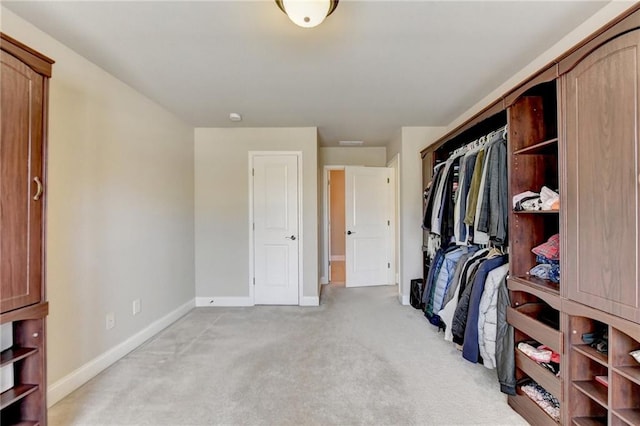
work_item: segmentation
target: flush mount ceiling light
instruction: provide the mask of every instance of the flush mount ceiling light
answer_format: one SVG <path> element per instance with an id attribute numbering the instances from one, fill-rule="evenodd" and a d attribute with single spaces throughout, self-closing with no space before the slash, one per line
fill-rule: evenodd
<path id="1" fill-rule="evenodd" d="M 289 18 L 293 22 L 297 25 L 306 28 L 314 27 L 323 22 L 325 18 L 331 14 L 336 8 L 338 4 L 338 0 L 274 0 L 278 6 Z"/>

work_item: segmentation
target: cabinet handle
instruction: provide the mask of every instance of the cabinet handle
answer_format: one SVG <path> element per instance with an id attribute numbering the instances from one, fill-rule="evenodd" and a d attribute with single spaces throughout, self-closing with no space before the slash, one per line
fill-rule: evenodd
<path id="1" fill-rule="evenodd" d="M 34 201 L 38 201 L 40 199 L 43 192 L 43 186 L 38 176 L 37 176 L 33 178 L 33 180 L 37 186 L 37 191 L 33 198 Z"/>

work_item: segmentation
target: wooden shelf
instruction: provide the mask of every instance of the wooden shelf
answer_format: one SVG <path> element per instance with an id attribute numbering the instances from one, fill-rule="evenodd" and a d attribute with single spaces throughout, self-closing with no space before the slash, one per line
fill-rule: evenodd
<path id="1" fill-rule="evenodd" d="M 517 215 L 526 215 L 531 214 L 535 215 L 548 214 L 552 214 L 559 215 L 559 210 L 532 210 L 534 211 L 528 210 L 523 210 L 521 211 L 513 210 L 513 213 Z"/>
<path id="2" fill-rule="evenodd" d="M 607 355 L 600 352 L 588 345 L 584 344 L 582 345 L 577 345 L 571 346 L 575 351 L 593 360 L 606 367 L 608 364 L 608 359 Z"/>
<path id="3" fill-rule="evenodd" d="M 551 426 L 556 426 L 560 424 L 550 417 L 544 410 L 525 394 L 508 395 L 508 404 L 526 420 L 531 424 L 538 426 L 546 425 Z"/>
<path id="4" fill-rule="evenodd" d="M 552 281 L 542 279 L 528 275 L 518 276 L 510 277 L 508 281 L 508 289 L 514 291 L 523 291 L 534 295 L 542 300 L 556 310 L 560 310 L 561 304 L 559 289 L 559 284 L 553 283 Z"/>
<path id="5" fill-rule="evenodd" d="M 600 426 L 607 425 L 607 417 L 577 417 L 572 419 L 572 423 L 577 426 Z"/>
<path id="6" fill-rule="evenodd" d="M 553 395 L 561 402 L 562 390 L 562 382 L 560 378 L 556 376 L 550 371 L 540 365 L 525 354 L 520 350 L 516 348 L 515 353 L 515 363 L 517 367 L 529 377 L 535 381 L 546 390 Z"/>
<path id="7" fill-rule="evenodd" d="M 535 154 L 550 155 L 550 154 L 557 155 L 558 151 L 557 142 L 558 144 L 558 137 L 551 139 L 529 146 L 519 149 L 513 152 L 514 155 L 531 155 Z"/>
<path id="8" fill-rule="evenodd" d="M 561 332 L 542 323 L 532 316 L 533 310 L 536 304 L 526 304 L 515 308 L 507 307 L 507 322 L 512 325 L 515 329 L 519 330 L 525 333 L 530 337 L 543 344 L 549 347 L 554 351 L 558 353 L 563 353 L 563 336 Z"/>
<path id="9" fill-rule="evenodd" d="M 0 355 L 0 367 L 16 362 L 33 354 L 39 350 L 36 348 L 31 348 L 13 347 L 3 351 Z"/>
<path id="10" fill-rule="evenodd" d="M 614 371 L 615 371 L 622 376 L 634 382 L 640 386 L 640 367 L 630 366 L 624 366 L 622 367 L 614 367 Z"/>
<path id="11" fill-rule="evenodd" d="M 618 409 L 613 411 L 614 415 L 631 425 L 640 425 L 640 409 Z"/>
<path id="12" fill-rule="evenodd" d="M 26 385 L 22 384 L 9 389 L 1 394 L 0 395 L 0 409 L 3 409 L 25 397 L 30 394 L 34 392 L 38 389 L 38 385 Z"/>
<path id="13" fill-rule="evenodd" d="M 608 406 L 607 402 L 608 398 L 607 392 L 607 388 L 598 383 L 594 380 L 590 381 L 574 381 L 573 384 L 576 388 L 593 400 L 597 402 L 606 409 Z"/>

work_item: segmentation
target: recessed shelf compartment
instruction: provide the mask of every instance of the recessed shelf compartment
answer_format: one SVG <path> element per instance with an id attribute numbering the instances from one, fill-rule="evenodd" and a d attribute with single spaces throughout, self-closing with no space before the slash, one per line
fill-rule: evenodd
<path id="1" fill-rule="evenodd" d="M 516 395 L 508 395 L 508 404 L 531 424 L 543 426 L 556 426 L 560 424 L 553 419 L 538 405 L 518 388 Z"/>
<path id="2" fill-rule="evenodd" d="M 607 359 L 607 355 L 603 353 L 599 352 L 595 349 L 588 345 L 584 344 L 585 345 L 579 345 L 573 346 L 573 350 L 584 355 L 597 362 L 604 366 L 606 366 L 608 362 Z"/>
<path id="3" fill-rule="evenodd" d="M 560 401 L 562 394 L 562 382 L 560 378 L 556 376 L 550 371 L 540 365 L 517 348 L 515 351 L 515 359 L 516 367 L 552 394 Z"/>
<path id="4" fill-rule="evenodd" d="M 548 305 L 541 303 L 527 303 L 520 306 L 507 308 L 507 321 L 516 329 L 524 333 L 539 342 L 549 347 L 554 351 L 558 353 L 562 353 L 562 333 L 557 329 L 551 327 L 541 322 L 539 318 L 543 311 Z"/>
<path id="5" fill-rule="evenodd" d="M 572 423 L 577 426 L 607 426 L 607 420 L 606 416 L 604 417 L 579 417 L 572 419 Z"/>
<path id="6" fill-rule="evenodd" d="M 15 347 L 15 346 L 4 351 L 0 355 L 0 367 L 16 362 L 29 356 L 37 352 L 39 350 L 36 348 L 31 348 Z"/>
<path id="7" fill-rule="evenodd" d="M 542 300 L 554 309 L 560 310 L 560 303 L 559 284 L 553 282 L 549 280 L 542 279 L 529 275 L 524 275 L 522 276 L 517 276 L 509 277 L 508 282 L 508 289 L 514 291 L 520 291 L 532 294 Z"/>
<path id="8" fill-rule="evenodd" d="M 513 213 L 516 215 L 533 215 L 548 214 L 559 215 L 559 210 L 536 210 L 530 211 L 528 210 L 516 211 L 514 209 Z"/>
<path id="9" fill-rule="evenodd" d="M 607 400 L 607 388 L 602 385 L 594 380 L 589 381 L 574 381 L 573 384 L 575 388 L 579 390 L 587 396 L 593 400 L 599 403 L 602 407 L 606 408 L 608 407 Z"/>
<path id="10" fill-rule="evenodd" d="M 640 425 L 640 409 L 624 409 L 620 410 L 614 410 L 614 416 L 622 420 L 626 423 L 630 425 Z"/>
<path id="11" fill-rule="evenodd" d="M 558 155 L 558 138 L 556 137 L 551 139 L 540 142 L 517 150 L 513 152 L 513 155 L 529 155 L 533 154 L 552 155 Z"/>
<path id="12" fill-rule="evenodd" d="M 0 409 L 4 409 L 10 405 L 24 398 L 38 389 L 38 385 L 28 385 L 22 384 L 13 387 L 4 392 L 0 396 Z"/>

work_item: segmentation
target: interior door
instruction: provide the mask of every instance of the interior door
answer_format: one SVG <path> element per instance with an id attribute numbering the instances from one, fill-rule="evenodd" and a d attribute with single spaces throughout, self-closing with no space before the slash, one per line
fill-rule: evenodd
<path id="1" fill-rule="evenodd" d="M 253 214 L 254 236 L 254 304 L 298 305 L 299 301 L 299 274 L 298 251 L 299 247 L 298 166 L 298 156 L 294 154 L 284 155 L 258 155 L 253 157 Z"/>
<path id="2" fill-rule="evenodd" d="M 378 167 L 345 167 L 346 250 L 346 287 L 353 287 L 383 285 L 393 284 L 392 252 L 391 245 L 392 191 L 391 174 L 390 169 Z"/>

